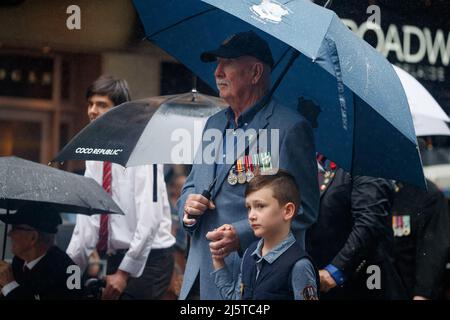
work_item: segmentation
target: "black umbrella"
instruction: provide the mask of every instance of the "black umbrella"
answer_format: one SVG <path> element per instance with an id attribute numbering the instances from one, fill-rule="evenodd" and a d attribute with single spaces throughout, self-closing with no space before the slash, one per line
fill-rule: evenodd
<path id="1" fill-rule="evenodd" d="M 131 166 L 149 164 L 193 164 L 195 153 L 202 139 L 202 132 L 207 119 L 225 107 L 225 103 L 220 99 L 193 91 L 184 94 L 154 97 L 138 101 L 126 102 L 112 109 L 94 121 L 77 134 L 62 150 L 53 161 L 62 161 L 71 159 L 84 160 L 110 161 L 125 166 Z"/>
<path id="2" fill-rule="evenodd" d="M 10 210 L 14 210 L 27 203 L 37 203 L 44 204 L 60 212 L 88 214 L 86 215 L 105 213 L 111 213 L 124 214 L 118 206 L 112 199 L 95 180 L 23 159 L 15 157 L 0 157 L 0 208 L 5 208 L 8 215 Z M 6 242 L 6 228 L 3 247 L 3 256 Z"/>

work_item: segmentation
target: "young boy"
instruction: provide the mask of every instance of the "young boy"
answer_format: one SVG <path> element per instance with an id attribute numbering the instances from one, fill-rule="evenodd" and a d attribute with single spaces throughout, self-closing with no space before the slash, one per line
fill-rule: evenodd
<path id="1" fill-rule="evenodd" d="M 262 238 L 250 245 L 244 254 L 241 266 L 241 273 L 237 283 L 233 282 L 232 277 L 224 262 L 225 255 L 215 255 L 211 249 L 214 269 L 213 277 L 223 299 L 282 300 L 294 299 L 299 300 L 318 300 L 318 273 L 308 255 L 296 241 L 290 229 L 292 220 L 296 214 L 300 199 L 298 187 L 293 176 L 286 171 L 280 170 L 274 175 L 259 175 L 255 177 L 248 183 L 245 194 L 249 222 L 256 236 Z M 231 226 L 225 225 L 221 227 L 225 230 Z"/>

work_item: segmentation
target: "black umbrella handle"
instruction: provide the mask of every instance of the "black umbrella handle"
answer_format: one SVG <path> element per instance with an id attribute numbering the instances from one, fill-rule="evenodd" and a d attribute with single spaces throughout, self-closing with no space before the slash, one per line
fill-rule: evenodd
<path id="1" fill-rule="evenodd" d="M 217 175 L 213 180 L 211 184 L 209 185 L 208 189 L 202 190 L 204 191 L 200 194 L 208 200 L 211 201 L 212 195 L 211 193 L 213 188 L 214 188 L 216 180 L 217 180 Z M 190 215 L 188 213 L 188 218 L 197 220 L 198 218 L 198 216 Z"/>
<path id="2" fill-rule="evenodd" d="M 205 189 L 205 191 L 204 189 L 201 195 L 209 200 L 211 200 L 211 195 L 210 191 Z"/>

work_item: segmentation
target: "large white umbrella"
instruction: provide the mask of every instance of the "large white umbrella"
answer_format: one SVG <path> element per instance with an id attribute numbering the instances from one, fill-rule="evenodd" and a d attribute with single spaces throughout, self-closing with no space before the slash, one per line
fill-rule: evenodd
<path id="1" fill-rule="evenodd" d="M 450 130 L 446 122 L 440 119 L 425 116 L 420 114 L 416 114 L 412 113 L 413 120 L 414 126 L 416 132 L 416 136 L 422 136 L 443 135 L 450 136 Z"/>
<path id="2" fill-rule="evenodd" d="M 450 122 L 450 119 L 438 103 L 423 85 L 407 72 L 396 66 L 393 66 L 400 80 L 405 91 L 412 116 L 415 129 L 417 136 L 444 135 L 450 135 L 450 130 L 446 122 Z"/>

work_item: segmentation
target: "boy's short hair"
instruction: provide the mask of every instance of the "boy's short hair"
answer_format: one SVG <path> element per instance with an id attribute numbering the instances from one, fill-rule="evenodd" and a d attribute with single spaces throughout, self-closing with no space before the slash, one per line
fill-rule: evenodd
<path id="1" fill-rule="evenodd" d="M 286 170 L 279 169 L 276 174 L 272 175 L 256 175 L 247 185 L 245 192 L 245 197 L 256 191 L 260 190 L 265 187 L 270 187 L 273 193 L 273 196 L 279 203 L 282 206 L 290 202 L 294 203 L 296 211 L 298 210 L 300 203 L 300 193 L 298 185 L 293 175 L 292 175 Z"/>
<path id="2" fill-rule="evenodd" d="M 131 99 L 127 82 L 123 79 L 119 79 L 109 75 L 102 75 L 88 87 L 86 94 L 86 100 L 95 95 L 107 96 L 114 104 L 116 106 L 131 100 Z"/>

